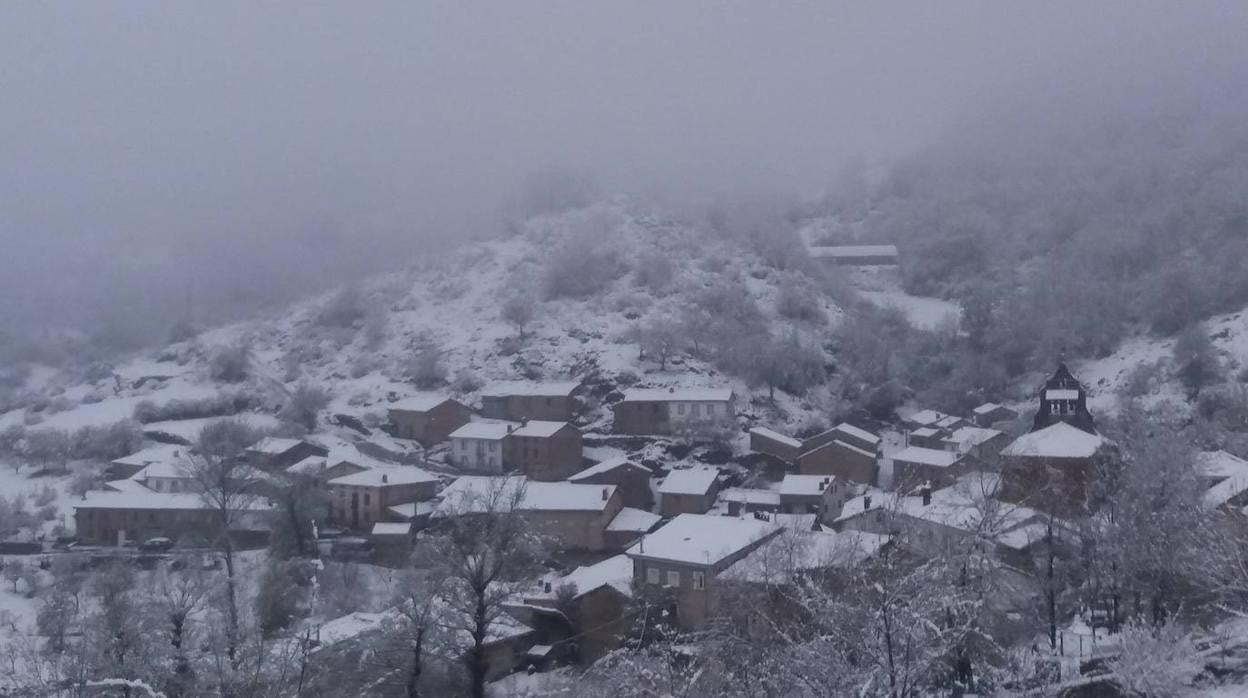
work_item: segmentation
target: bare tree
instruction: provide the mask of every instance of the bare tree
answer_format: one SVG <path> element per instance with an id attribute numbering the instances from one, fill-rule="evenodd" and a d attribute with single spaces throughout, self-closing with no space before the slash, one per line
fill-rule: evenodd
<path id="1" fill-rule="evenodd" d="M 226 632 L 227 652 L 232 662 L 237 658 L 239 635 L 238 585 L 234 545 L 230 532 L 246 519 L 255 516 L 254 507 L 258 500 L 255 483 L 251 477 L 250 468 L 241 457 L 243 450 L 256 440 L 256 432 L 244 422 L 233 420 L 220 420 L 204 427 L 198 438 L 198 454 L 191 457 L 188 470 L 197 487 L 205 508 L 212 512 L 215 544 L 224 558 L 226 575 L 228 624 Z"/>
<path id="2" fill-rule="evenodd" d="M 295 424 L 306 431 L 313 431 L 316 427 L 319 413 L 330 403 L 330 395 L 324 388 L 308 383 L 301 383 L 295 388 L 279 415 L 282 420 Z"/>
<path id="3" fill-rule="evenodd" d="M 495 478 L 482 488 L 457 490 L 444 500 L 444 517 L 437 535 L 428 537 L 416 557 L 432 562 L 431 574 L 443 580 L 437 591 L 437 597 L 447 610 L 443 621 L 450 632 L 463 636 L 466 647 L 463 656 L 474 698 L 484 698 L 488 667 L 485 646 L 492 628 L 503 615 L 503 605 L 528 584 L 540 556 L 540 543 L 529 531 L 520 507 L 526 493 L 522 481 L 514 478 Z"/>
<path id="4" fill-rule="evenodd" d="M 659 361 L 661 371 L 666 371 L 666 365 L 671 356 L 680 351 L 684 343 L 684 330 L 679 322 L 672 318 L 665 316 L 656 318 L 634 328 L 633 333 L 639 346 L 640 353 L 642 358 L 649 356 Z"/>
<path id="5" fill-rule="evenodd" d="M 501 319 L 510 324 L 514 325 L 520 337 L 524 337 L 526 328 L 536 317 L 537 308 L 535 299 L 528 293 L 520 293 L 511 296 L 503 302 L 500 312 Z"/>

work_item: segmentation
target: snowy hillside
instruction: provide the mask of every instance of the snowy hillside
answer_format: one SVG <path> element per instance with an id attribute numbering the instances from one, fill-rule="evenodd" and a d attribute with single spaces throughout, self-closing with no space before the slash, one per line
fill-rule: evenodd
<path id="1" fill-rule="evenodd" d="M 242 415 L 261 428 L 278 428 L 274 416 L 294 387 L 306 383 L 324 388 L 333 397 L 327 413 L 348 415 L 376 427 L 391 400 L 419 393 L 412 376 L 423 371 L 427 389 L 475 402 L 479 388 L 497 380 L 578 378 L 609 386 L 592 394 L 600 400 L 617 382 L 644 385 L 732 386 L 741 397 L 751 393 L 743 376 L 725 375 L 709 363 L 675 355 L 662 372 L 656 360 L 641 358 L 634 329 L 660 318 L 675 318 L 700 290 L 733 283 L 747 289 L 777 338 L 796 327 L 815 346 L 842 311 L 823 294 L 817 298 L 828 323 L 776 322 L 780 273 L 739 245 L 693 227 L 634 212 L 623 203 L 608 203 L 577 211 L 532 220 L 523 231 L 507 239 L 466 246 L 445 258 L 424 260 L 410 272 L 371 278 L 352 288 L 301 303 L 276 316 L 205 331 L 196 337 L 138 354 L 107 368 L 94 367 L 85 380 L 69 372 L 33 371 L 28 381 L 29 405 L 0 415 L 0 430 L 21 424 L 29 429 L 97 427 L 132 417 L 141 402 L 159 407 L 241 394 L 248 397 Z M 606 244 L 595 247 L 605 279 L 591 279 L 590 291 L 551 297 L 554 258 L 576 248 L 578 239 L 590 235 Z M 233 382 L 212 377 L 214 354 L 238 345 L 246 347 L 251 360 L 245 379 Z M 824 397 L 814 392 L 800 401 L 778 393 L 779 419 L 798 424 L 820 412 Z M 523 334 L 500 313 L 505 301 L 519 296 L 538 299 Z M 161 419 L 145 424 L 144 429 L 190 439 L 203 419 Z M 606 412 L 590 410 L 586 427 L 600 426 Z M 748 421 L 751 400 L 740 400 Z"/>

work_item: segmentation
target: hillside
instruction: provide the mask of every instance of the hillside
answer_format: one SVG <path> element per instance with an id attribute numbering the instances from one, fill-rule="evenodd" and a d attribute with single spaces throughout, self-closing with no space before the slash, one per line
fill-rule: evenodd
<path id="1" fill-rule="evenodd" d="M 142 416 L 144 430 L 190 439 L 207 418 L 184 418 L 201 409 L 218 415 L 237 412 L 259 428 L 291 431 L 276 418 L 292 390 L 303 383 L 323 388 L 332 397 L 326 414 L 346 415 L 374 428 L 383 421 L 387 402 L 425 390 L 449 393 L 473 403 L 481 387 L 497 380 L 579 378 L 599 386 L 589 393 L 597 401 L 619 386 L 729 385 L 739 392 L 744 422 L 762 418 L 796 427 L 824 417 L 835 404 L 831 391 L 818 386 L 798 398 L 779 389 L 773 406 L 759 377 L 748 375 L 728 355 L 729 343 L 745 344 L 742 338 L 712 336 L 728 319 L 754 323 L 742 327 L 770 334 L 777 342 L 789 336 L 831 362 L 823 334 L 842 318 L 842 310 L 819 288 L 816 274 L 777 270 L 740 243 L 615 202 L 533 220 L 511 238 L 466 246 L 446 256 L 425 260 L 408 272 L 371 278 L 347 288 L 296 305 L 274 316 L 214 329 L 109 364 L 60 371 L 43 367 L 29 372 L 9 400 L 22 406 L 0 414 L 0 429 L 77 429 L 131 419 L 142 402 L 150 414 Z M 692 309 L 710 302 L 737 303 L 758 318 L 710 318 L 701 355 L 670 349 L 671 357 L 661 368 L 656 349 L 643 359 L 639 340 L 660 344 L 666 333 L 677 333 Z M 534 299 L 524 331 L 502 318 L 502 306 L 516 298 Z M 783 317 L 777 306 L 800 283 L 806 319 Z M 225 364 L 239 346 L 247 364 L 237 375 L 214 376 L 214 362 Z M 601 431 L 610 413 L 591 405 L 582 426 Z M 234 399 L 242 409 L 213 406 L 224 398 Z M 639 337 L 638 330 L 653 326 L 658 339 Z M 670 339 L 684 347 L 686 336 Z"/>

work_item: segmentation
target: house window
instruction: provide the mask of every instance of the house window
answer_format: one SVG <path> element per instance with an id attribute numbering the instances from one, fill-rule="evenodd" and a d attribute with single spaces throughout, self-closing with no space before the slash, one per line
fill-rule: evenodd
<path id="1" fill-rule="evenodd" d="M 680 571 L 670 570 L 667 573 L 667 586 L 673 588 L 679 588 L 680 584 Z"/>
<path id="2" fill-rule="evenodd" d="M 701 571 L 696 571 L 692 573 L 692 581 L 693 589 L 698 590 L 703 590 L 705 587 L 705 573 Z"/>
<path id="3" fill-rule="evenodd" d="M 497 442 L 490 442 L 489 445 L 489 451 L 494 452 L 492 451 L 496 451 L 497 447 Z"/>
<path id="4" fill-rule="evenodd" d="M 468 447 L 467 442 L 466 440 L 461 440 L 459 443 L 460 450 L 466 451 Z"/>
<path id="5" fill-rule="evenodd" d="M 658 584 L 660 581 L 660 570 L 655 567 L 649 567 L 647 570 L 646 579 L 648 584 Z"/>
<path id="6" fill-rule="evenodd" d="M 364 505 L 367 506 L 370 504 L 370 495 L 368 494 L 364 494 L 363 501 Z"/>
<path id="7" fill-rule="evenodd" d="M 682 402 L 677 405 L 677 411 L 678 415 L 684 415 L 685 411 L 685 406 Z"/>

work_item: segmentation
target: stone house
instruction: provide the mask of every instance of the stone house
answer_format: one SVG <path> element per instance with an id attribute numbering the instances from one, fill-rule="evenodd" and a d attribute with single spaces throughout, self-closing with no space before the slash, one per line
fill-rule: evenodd
<path id="1" fill-rule="evenodd" d="M 1011 422 L 1019 417 L 1018 413 L 999 404 L 990 402 L 979 405 L 972 410 L 972 419 L 975 425 L 980 427 L 989 428 L 1000 423 Z"/>
<path id="2" fill-rule="evenodd" d="M 963 454 L 942 448 L 931 448 L 920 446 L 910 446 L 892 455 L 894 488 L 904 491 L 927 483 L 934 487 L 940 487 L 950 484 L 958 477 L 968 471 L 974 460 Z"/>
<path id="3" fill-rule="evenodd" d="M 413 549 L 415 540 L 413 527 L 411 523 L 379 522 L 373 525 L 369 538 L 372 545 L 372 562 L 377 565 L 396 568 L 402 568 L 407 566 Z"/>
<path id="4" fill-rule="evenodd" d="M 244 451 L 244 457 L 249 465 L 259 470 L 270 472 L 283 471 L 305 458 L 313 456 L 327 456 L 329 451 L 322 446 L 299 439 L 267 437 L 258 441 Z"/>
<path id="5" fill-rule="evenodd" d="M 875 482 L 878 468 L 875 453 L 838 439 L 833 439 L 801 454 L 796 463 L 798 473 L 805 475 L 831 475 L 848 482 L 871 484 Z"/>
<path id="6" fill-rule="evenodd" d="M 1029 564 L 1025 552 L 1045 536 L 1047 517 L 1033 508 L 1002 501 L 996 497 L 1001 479 L 995 474 L 972 472 L 962 476 L 951 485 L 941 488 L 921 487 L 912 495 L 874 491 L 849 500 L 834 524 L 839 531 L 857 531 L 898 537 L 904 547 L 919 557 L 928 558 L 969 545 L 1013 564 L 1025 567 Z M 1066 529 L 1066 523 L 1055 520 L 1055 525 Z"/>
<path id="7" fill-rule="evenodd" d="M 581 484 L 615 485 L 620 493 L 624 506 L 649 511 L 654 506 L 654 496 L 650 485 L 652 474 L 650 468 L 621 457 L 606 460 L 575 473 L 566 479 L 570 482 Z"/>
<path id="8" fill-rule="evenodd" d="M 924 448 L 937 449 L 944 448 L 944 439 L 948 435 L 944 430 L 934 427 L 920 427 L 909 432 L 906 436 L 907 445 Z"/>
<path id="9" fill-rule="evenodd" d="M 1014 502 L 1026 503 L 1043 508 L 1051 505 L 1055 511 L 1062 512 L 1080 508 L 1085 501 L 1093 473 L 1093 459 L 1101 449 L 1109 445 L 1099 436 L 1082 430 L 1066 422 L 1058 422 L 1046 427 L 1020 436 L 1001 451 L 1003 478 L 1002 497 Z"/>
<path id="10" fill-rule="evenodd" d="M 440 396 L 415 396 L 402 399 L 388 405 L 388 416 L 393 435 L 397 437 L 416 440 L 426 447 L 446 441 L 451 433 L 469 422 L 471 412 L 469 408 L 456 400 Z"/>
<path id="11" fill-rule="evenodd" d="M 217 529 L 217 513 L 207 507 L 200 494 L 183 492 L 155 492 L 136 484 L 123 491 L 90 491 L 73 505 L 75 513 L 76 539 L 82 545 L 117 546 L 159 537 L 175 540 L 192 540 L 205 545 L 211 543 Z M 271 506 L 264 499 L 247 502 L 247 511 L 237 516 L 231 534 L 265 533 L 269 530 Z"/>
<path id="12" fill-rule="evenodd" d="M 583 461 L 583 442 L 580 430 L 566 422 L 530 420 L 513 429 L 504 439 L 503 463 L 506 468 L 518 470 L 533 480 L 548 481 L 562 480 L 578 471 Z"/>
<path id="13" fill-rule="evenodd" d="M 779 485 L 780 512 L 790 514 L 815 514 L 818 521 L 830 521 L 839 515 L 842 505 L 852 494 L 852 487 L 847 483 L 831 475 L 815 475 L 787 474 Z"/>
<path id="14" fill-rule="evenodd" d="M 568 381 L 540 383 L 519 381 L 494 383 L 480 392 L 482 404 L 481 413 L 485 418 L 518 421 L 525 420 L 570 421 L 576 416 L 577 402 L 574 393 L 580 386 L 579 381 Z"/>
<path id="15" fill-rule="evenodd" d="M 735 517 L 748 513 L 762 512 L 767 513 L 778 513 L 781 508 L 781 498 L 778 492 L 767 489 L 730 488 L 721 491 L 717 498 L 726 505 L 728 515 Z"/>
<path id="16" fill-rule="evenodd" d="M 111 461 L 107 473 L 107 480 L 120 480 L 129 478 L 148 466 L 157 463 L 172 464 L 185 462 L 191 451 L 190 447 L 181 445 L 157 444 L 142 449 L 132 454 Z"/>
<path id="17" fill-rule="evenodd" d="M 802 441 L 764 427 L 756 427 L 751 429 L 749 433 L 750 441 L 750 450 L 770 455 L 787 463 L 794 462 L 802 450 Z"/>
<path id="18" fill-rule="evenodd" d="M 658 487 L 660 502 L 660 513 L 664 516 L 675 516 L 682 513 L 705 514 L 714 505 L 718 486 L 719 469 L 702 467 L 683 469 L 672 469 Z"/>
<path id="19" fill-rule="evenodd" d="M 390 507 L 406 503 L 430 500 L 435 496 L 438 481 L 436 477 L 420 468 L 412 466 L 396 466 L 392 467 L 369 469 L 329 480 L 327 484 L 331 504 L 330 523 L 357 529 L 370 529 L 375 523 L 388 521 Z"/>
<path id="20" fill-rule="evenodd" d="M 735 398 L 732 390 L 727 388 L 717 389 L 668 388 L 664 389 L 632 389 L 625 392 L 622 400 L 613 405 L 615 433 L 641 435 L 683 435 L 698 438 L 711 438 L 719 434 L 736 428 Z"/>
<path id="21" fill-rule="evenodd" d="M 716 578 L 720 573 L 783 530 L 774 523 L 749 517 L 739 518 L 693 514 L 681 514 L 653 533 L 643 537 L 626 552 L 633 562 L 633 584 L 656 602 L 666 605 L 674 613 L 679 627 L 685 630 L 699 630 L 717 613 L 721 594 Z"/>
<path id="22" fill-rule="evenodd" d="M 953 431 L 942 440 L 945 449 L 962 454 L 971 456 L 982 463 L 996 463 L 1001 451 L 1009 443 L 1008 435 L 995 429 L 971 426 L 963 426 Z"/>
<path id="23" fill-rule="evenodd" d="M 433 514 L 434 519 L 456 516 L 470 516 L 485 512 L 490 506 L 514 506 L 534 533 L 549 540 L 561 551 L 600 552 L 609 549 L 605 529 L 624 507 L 615 486 L 584 485 L 565 482 L 530 481 L 523 476 L 492 477 L 478 476 L 464 476 L 457 479 L 439 495 L 439 503 Z"/>
<path id="24" fill-rule="evenodd" d="M 606 528 L 605 541 L 608 549 L 617 550 L 623 550 L 631 545 L 642 536 L 653 531 L 662 519 L 658 514 L 635 508 L 623 507 Z"/>
<path id="25" fill-rule="evenodd" d="M 869 431 L 846 422 L 843 422 L 821 433 L 806 439 L 802 445 L 801 452 L 808 452 L 833 441 L 840 441 L 872 454 L 877 453 L 881 444 L 881 440 L 879 436 Z"/>
<path id="26" fill-rule="evenodd" d="M 621 554 L 591 565 L 580 567 L 563 576 L 552 575 L 539 580 L 534 591 L 523 594 L 522 605 L 507 610 L 528 625 L 538 630 L 542 642 L 565 649 L 564 658 L 586 666 L 619 647 L 630 628 L 632 619 L 626 615 L 632 596 L 633 561 L 626 555 Z"/>
<path id="27" fill-rule="evenodd" d="M 461 469 L 496 474 L 501 474 L 509 470 L 506 461 L 505 444 L 507 438 L 515 428 L 514 424 L 495 422 L 470 422 L 455 430 L 449 435 L 451 446 L 448 456 L 450 462 Z"/>

